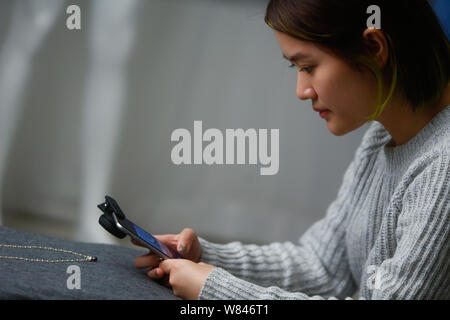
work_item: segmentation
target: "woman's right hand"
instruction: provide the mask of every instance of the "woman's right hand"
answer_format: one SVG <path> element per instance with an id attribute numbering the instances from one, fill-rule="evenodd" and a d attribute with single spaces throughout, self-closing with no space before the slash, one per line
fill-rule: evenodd
<path id="1" fill-rule="evenodd" d="M 176 251 L 185 259 L 187 259 L 197 263 L 199 262 L 202 254 L 202 249 L 196 233 L 192 228 L 185 228 L 178 234 L 156 235 L 153 236 L 166 245 L 171 249 Z M 148 276 L 153 279 L 160 279 L 164 277 L 164 271 L 160 268 L 158 268 L 160 262 L 159 256 L 150 252 L 147 254 L 136 258 L 134 263 L 137 268 L 152 268 L 148 273 Z M 141 246 L 138 242 L 132 240 L 132 243 L 136 245 Z"/>

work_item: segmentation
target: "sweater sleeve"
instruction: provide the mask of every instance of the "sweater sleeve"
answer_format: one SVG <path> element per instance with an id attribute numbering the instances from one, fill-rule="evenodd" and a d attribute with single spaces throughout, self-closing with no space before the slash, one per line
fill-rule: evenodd
<path id="1" fill-rule="evenodd" d="M 226 244 L 215 244 L 200 238 L 203 252 L 201 260 L 216 267 L 206 282 L 202 292 L 202 298 L 229 298 L 234 296 L 233 289 L 240 293 L 236 297 L 245 298 L 256 297 L 268 297 L 273 294 L 283 296 L 280 290 L 299 291 L 313 295 L 335 296 L 342 297 L 354 294 L 357 288 L 350 270 L 346 252 L 345 237 L 349 208 L 348 203 L 351 196 L 351 186 L 357 171 L 362 169 L 360 160 L 353 160 L 346 171 L 336 199 L 329 205 L 325 217 L 314 224 L 307 230 L 297 243 L 288 242 L 263 245 L 243 244 L 239 242 L 233 242 Z M 271 286 L 279 287 L 269 294 L 261 286 Z M 235 283 L 238 287 L 228 286 Z"/>
<path id="2" fill-rule="evenodd" d="M 342 242 L 343 230 L 338 211 L 329 210 L 326 218 L 313 226 L 301 240 L 300 245 L 289 253 L 274 252 L 281 261 L 274 262 L 262 251 L 255 255 L 250 254 L 257 248 L 235 244 L 219 247 L 213 256 L 222 257 L 222 267 L 216 267 L 208 276 L 199 295 L 199 299 L 292 299 L 307 300 L 336 299 L 340 298 L 351 299 L 348 295 L 353 288 L 345 256 L 345 247 Z M 376 273 L 375 285 L 367 296 L 359 299 L 421 299 L 425 298 L 440 299 L 450 288 L 447 276 L 450 270 L 450 244 L 449 240 L 450 222 L 450 205 L 449 201 L 450 183 L 450 163 L 448 154 L 436 159 L 414 178 L 405 190 L 401 212 L 398 218 L 396 233 L 398 242 L 393 257 L 381 262 Z M 267 272 L 271 275 L 264 285 L 255 284 L 252 280 L 260 277 L 249 277 L 248 272 Z M 234 251 L 238 261 L 245 257 L 246 263 L 233 263 L 225 258 L 226 254 Z M 339 197 L 330 207 L 343 207 Z M 236 265 L 241 267 L 232 269 L 234 275 L 224 269 Z M 247 280 L 242 279 L 239 275 L 247 275 Z M 274 283 L 270 285 L 271 280 L 283 279 Z M 286 286 L 281 289 L 280 283 Z M 264 261 L 260 266 L 259 261 Z"/>

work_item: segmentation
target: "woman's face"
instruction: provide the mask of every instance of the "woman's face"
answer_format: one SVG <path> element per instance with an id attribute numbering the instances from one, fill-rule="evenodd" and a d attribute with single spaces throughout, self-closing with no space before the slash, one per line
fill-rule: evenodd
<path id="1" fill-rule="evenodd" d="M 322 49 L 313 43 L 295 38 L 275 30 L 275 34 L 283 54 L 298 68 L 296 95 L 302 100 L 311 99 L 313 107 L 317 109 L 327 109 L 331 111 L 326 117 L 328 129 L 336 136 L 340 136 L 357 129 L 365 123 L 367 118 L 374 112 L 376 106 L 377 92 L 377 85 L 375 77 L 367 69 L 362 73 L 355 70 L 344 60 Z M 297 59 L 293 58 L 299 54 L 305 55 Z"/>

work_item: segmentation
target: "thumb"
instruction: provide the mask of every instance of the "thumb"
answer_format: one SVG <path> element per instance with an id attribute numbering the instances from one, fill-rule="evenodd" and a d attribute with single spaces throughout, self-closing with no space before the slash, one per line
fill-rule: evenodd
<path id="1" fill-rule="evenodd" d="M 177 240 L 177 235 L 172 234 L 169 234 L 165 235 L 154 235 L 155 238 L 159 241 L 163 243 L 169 247 L 173 249 L 175 249 L 178 241 Z"/>
<path id="2" fill-rule="evenodd" d="M 166 274 L 170 274 L 170 272 L 174 263 L 177 262 L 173 259 L 167 259 L 160 262 L 160 263 L 158 267 L 163 270 L 164 273 Z"/>
<path id="3" fill-rule="evenodd" d="M 177 250 L 180 253 L 185 254 L 189 251 L 194 239 L 196 234 L 194 230 L 190 228 L 184 228 L 179 235 L 178 239 Z"/>

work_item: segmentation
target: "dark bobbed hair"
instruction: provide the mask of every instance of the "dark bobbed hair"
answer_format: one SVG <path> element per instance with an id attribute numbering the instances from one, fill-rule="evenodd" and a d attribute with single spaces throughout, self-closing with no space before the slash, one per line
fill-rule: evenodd
<path id="1" fill-rule="evenodd" d="M 378 82 L 378 100 L 374 113 L 368 118 L 369 122 L 375 120 L 381 113 L 395 90 L 399 91 L 402 97 L 411 105 L 414 112 L 434 104 L 438 101 L 449 82 L 450 66 L 449 42 L 433 10 L 427 0 L 270 0 L 266 10 L 265 21 L 271 28 L 302 40 L 311 41 L 335 54 L 346 61 L 353 67 L 360 71 L 365 67 L 373 72 Z M 371 5 L 377 5 L 381 12 L 381 30 L 385 36 L 389 47 L 389 58 L 383 69 L 378 66 L 363 39 L 363 33 L 367 28 L 367 21 L 371 14 L 367 13 L 367 8 Z M 382 103 L 383 75 L 390 79 L 390 89 L 386 100 Z"/>

